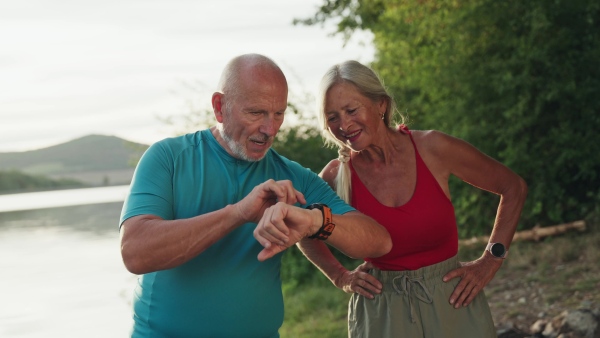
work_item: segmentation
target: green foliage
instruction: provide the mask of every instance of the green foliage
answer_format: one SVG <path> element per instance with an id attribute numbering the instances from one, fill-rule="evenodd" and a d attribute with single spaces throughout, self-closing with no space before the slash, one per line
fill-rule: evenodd
<path id="1" fill-rule="evenodd" d="M 328 162 L 337 157 L 337 150 L 325 147 L 323 140 L 318 129 L 309 125 L 296 125 L 280 130 L 273 145 L 273 149 L 283 156 L 297 162 L 303 166 L 310 169 L 314 172 L 318 173 Z"/>
<path id="2" fill-rule="evenodd" d="M 324 146 L 324 141 L 318 128 L 315 123 L 316 116 L 308 114 L 314 100 L 309 94 L 299 98 L 294 96 L 298 102 L 289 102 L 285 120 L 290 120 L 292 121 L 280 129 L 273 144 L 273 149 L 283 156 L 300 164 L 318 174 L 324 166 L 330 161 L 338 156 L 336 149 L 330 148 Z"/>
<path id="3" fill-rule="evenodd" d="M 599 185 L 600 157 L 594 155 L 600 151 L 600 140 L 596 131 L 600 129 L 600 102 L 595 97 L 600 88 L 600 4 L 595 0 L 518 1 L 466 0 L 413 1 L 348 0 L 344 1 L 326 1 L 313 18 L 297 22 L 312 24 L 334 19 L 338 24 L 338 31 L 348 36 L 355 28 L 372 31 L 377 54 L 372 67 L 381 75 L 398 102 L 400 109 L 409 113 L 412 129 L 437 129 L 465 140 L 511 168 L 529 183 L 529 196 L 523 212 L 521 228 L 529 228 L 537 224 L 547 225 L 589 217 L 600 201 Z M 495 214 L 498 197 L 474 188 L 454 178 L 450 184 L 462 237 L 489 232 Z"/>
<path id="4" fill-rule="evenodd" d="M 30 175 L 14 170 L 8 171 L 0 171 L 0 194 L 19 192 L 25 192 L 60 189 L 84 187 L 86 185 L 79 181 L 71 179 L 60 179 L 56 180 L 44 176 L 36 175 Z"/>

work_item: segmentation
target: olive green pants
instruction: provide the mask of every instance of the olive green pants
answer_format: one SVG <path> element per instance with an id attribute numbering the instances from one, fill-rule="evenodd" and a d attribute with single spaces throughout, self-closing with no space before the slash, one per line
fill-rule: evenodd
<path id="1" fill-rule="evenodd" d="M 496 332 L 487 301 L 483 291 L 466 307 L 455 309 L 449 302 L 450 297 L 460 278 L 456 278 L 446 283 L 442 282 L 442 277 L 448 272 L 460 266 L 456 256 L 443 262 L 412 271 L 382 271 L 376 268 L 369 272 L 383 284 L 383 291 L 372 300 L 354 293 L 350 299 L 348 319 L 349 337 L 356 338 L 471 338 L 480 338 L 497 337 Z"/>

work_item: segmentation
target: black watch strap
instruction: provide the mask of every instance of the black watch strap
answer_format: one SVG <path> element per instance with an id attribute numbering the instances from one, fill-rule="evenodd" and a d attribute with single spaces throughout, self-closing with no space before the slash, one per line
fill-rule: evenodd
<path id="1" fill-rule="evenodd" d="M 308 237 L 312 239 L 327 240 L 332 233 L 335 228 L 335 225 L 332 220 L 332 214 L 331 210 L 327 205 L 320 203 L 315 203 L 306 207 L 307 210 L 318 209 L 322 212 L 323 218 L 323 223 L 319 230 L 314 234 Z"/>

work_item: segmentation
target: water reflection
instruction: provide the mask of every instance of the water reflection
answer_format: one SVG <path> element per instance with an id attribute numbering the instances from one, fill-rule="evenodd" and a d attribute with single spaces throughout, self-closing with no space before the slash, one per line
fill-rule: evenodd
<path id="1" fill-rule="evenodd" d="M 2 274 L 0 281 L 0 337 L 123 337 L 127 335 L 131 322 L 130 300 L 136 277 L 127 272 L 123 266 L 119 253 L 118 222 L 122 202 L 34 210 L 0 213 L 0 270 Z"/>
<path id="2" fill-rule="evenodd" d="M 56 190 L 48 191 L 24 193 L 0 195 L 0 212 L 23 210 L 31 210 L 45 208 L 49 208 L 78 205 L 118 202 L 123 202 L 129 189 L 128 185 L 115 186 L 75 189 Z"/>

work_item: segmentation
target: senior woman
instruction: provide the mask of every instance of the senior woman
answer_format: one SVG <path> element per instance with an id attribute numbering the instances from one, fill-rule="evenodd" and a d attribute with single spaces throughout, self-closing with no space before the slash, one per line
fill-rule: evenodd
<path id="1" fill-rule="evenodd" d="M 527 187 L 523 179 L 505 166 L 484 154 L 466 142 L 435 130 L 424 131 L 410 130 L 403 124 L 397 127 L 390 126 L 396 104 L 374 71 L 356 61 L 348 61 L 329 68 L 321 82 L 318 114 L 326 139 L 339 147 L 340 157 L 331 161 L 319 174 L 345 200 L 386 227 L 393 240 L 393 248 L 387 255 L 367 259 L 352 272 L 343 267 L 322 242 L 306 239 L 299 243 L 300 250 L 339 288 L 352 294 L 349 304 L 348 325 L 350 337 L 477 337 L 496 337 L 494 325 L 483 289 L 492 279 L 506 257 L 526 197 Z M 501 196 L 488 246 L 480 258 L 471 262 L 457 261 L 458 243 L 457 227 L 448 182 L 451 174 L 474 186 Z"/>

